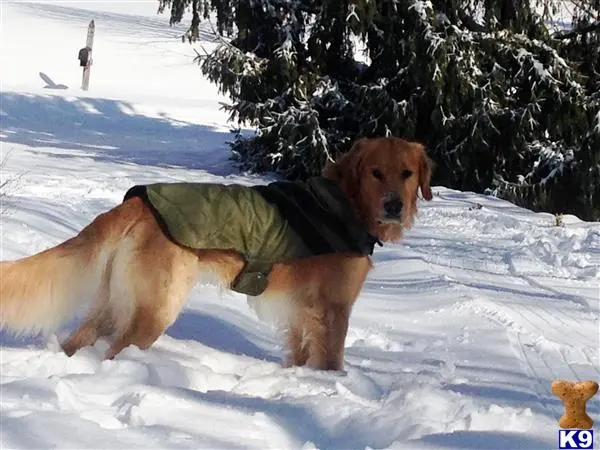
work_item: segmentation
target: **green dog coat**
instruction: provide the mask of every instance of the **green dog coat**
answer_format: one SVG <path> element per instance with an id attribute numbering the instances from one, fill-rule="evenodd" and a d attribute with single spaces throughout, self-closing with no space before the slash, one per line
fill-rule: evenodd
<path id="1" fill-rule="evenodd" d="M 177 244 L 194 249 L 234 250 L 244 257 L 246 264 L 231 286 L 234 291 L 254 296 L 259 295 L 266 289 L 268 276 L 275 263 L 335 252 L 348 252 L 371 255 L 377 239 L 369 234 L 338 185 L 332 181 L 318 176 L 305 182 L 275 182 L 270 184 L 249 187 L 235 184 L 229 185 L 206 183 L 163 183 L 135 186 L 126 193 L 124 200 L 137 196 L 142 198 L 150 208 L 164 233 Z"/>

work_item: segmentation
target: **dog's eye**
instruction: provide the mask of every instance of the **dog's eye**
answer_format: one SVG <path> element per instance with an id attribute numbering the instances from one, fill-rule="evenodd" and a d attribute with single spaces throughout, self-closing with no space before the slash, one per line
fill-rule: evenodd
<path id="1" fill-rule="evenodd" d="M 379 180 L 382 180 L 383 178 L 383 174 L 379 169 L 375 169 L 372 171 L 372 175 Z"/>
<path id="2" fill-rule="evenodd" d="M 413 175 L 413 172 L 410 170 L 404 170 L 403 172 L 402 170 L 401 176 L 403 179 L 407 179 Z"/>

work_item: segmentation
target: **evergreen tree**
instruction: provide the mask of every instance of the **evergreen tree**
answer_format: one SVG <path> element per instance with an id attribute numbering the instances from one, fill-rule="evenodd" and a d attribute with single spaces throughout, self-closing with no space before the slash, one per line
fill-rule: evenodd
<path id="1" fill-rule="evenodd" d="M 180 22 L 187 7 L 193 12 L 188 38 L 197 37 L 201 12 L 205 19 L 214 10 L 218 33 L 229 38 L 214 53 L 197 58 L 201 69 L 233 101 L 225 107 L 233 121 L 256 126 L 257 134 L 248 138 L 239 134 L 232 144 L 233 154 L 244 169 L 277 172 L 291 179 L 318 173 L 327 159 L 347 150 L 354 139 L 364 136 L 396 135 L 425 142 L 438 166 L 433 181 L 457 189 L 491 193 L 537 210 L 574 213 L 585 219 L 600 219 L 600 0 L 578 0 L 570 2 L 573 22 L 568 30 L 551 30 L 546 24 L 564 9 L 561 0 L 536 0 L 521 2 L 510 0 L 328 0 L 160 0 L 160 9 L 171 6 L 171 22 Z"/>

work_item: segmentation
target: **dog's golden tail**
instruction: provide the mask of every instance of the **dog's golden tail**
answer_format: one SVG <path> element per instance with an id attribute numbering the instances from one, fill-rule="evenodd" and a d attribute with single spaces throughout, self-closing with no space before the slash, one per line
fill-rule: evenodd
<path id="1" fill-rule="evenodd" d="M 53 331 L 77 313 L 79 309 L 93 299 L 99 288 L 103 271 L 106 264 L 101 262 L 102 254 L 90 255 L 86 243 L 77 243 L 79 236 L 55 247 L 32 256 L 15 261 L 0 262 L 0 328 L 5 329 L 17 335 L 45 333 Z"/>
<path id="2" fill-rule="evenodd" d="M 129 205 L 122 204 L 112 210 L 99 216 L 78 235 L 54 247 L 34 255 L 14 261 L 0 262 L 0 329 L 5 329 L 17 335 L 26 335 L 53 332 L 97 297 L 104 277 L 108 276 L 111 261 L 115 254 L 118 244 L 139 215 L 139 207 L 137 211 Z"/>

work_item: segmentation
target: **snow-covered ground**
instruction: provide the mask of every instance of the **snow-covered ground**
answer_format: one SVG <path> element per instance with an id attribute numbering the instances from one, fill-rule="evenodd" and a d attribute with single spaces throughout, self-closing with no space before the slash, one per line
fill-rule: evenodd
<path id="1" fill-rule="evenodd" d="M 556 448 L 561 403 L 548 389 L 555 378 L 599 380 L 600 225 L 565 216 L 563 226 L 555 226 L 554 215 L 534 213 L 490 197 L 436 188 L 434 201 L 421 204 L 420 218 L 401 244 L 376 249 L 375 264 L 354 311 L 346 344 L 346 374 L 280 367 L 281 339 L 251 313 L 242 296 L 198 285 L 179 319 L 148 352 L 129 347 L 113 361 L 102 361 L 103 341 L 69 358 L 62 354 L 57 343 L 74 324 L 53 337 L 18 340 L 3 334 L 0 352 L 0 448 L 355 448 Z M 93 2 L 83 0 L 58 3 L 2 2 L 0 46 L 2 180 L 13 179 L 2 206 L 1 259 L 11 259 L 32 254 L 72 236 L 99 213 L 115 206 L 133 183 L 180 180 L 261 183 L 267 178 L 238 173 L 227 159 L 228 124 L 218 105 L 224 100 L 191 62 L 194 49 L 178 40 L 185 27 L 169 28 L 167 15 L 156 16 L 156 2 Z M 81 92 L 77 52 L 84 45 L 88 20 L 95 19 L 96 31 L 90 91 Z M 600 394 L 587 407 L 593 418 L 600 424 Z"/>

